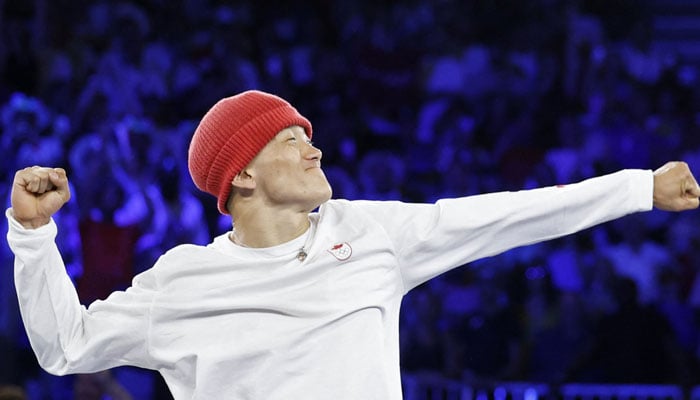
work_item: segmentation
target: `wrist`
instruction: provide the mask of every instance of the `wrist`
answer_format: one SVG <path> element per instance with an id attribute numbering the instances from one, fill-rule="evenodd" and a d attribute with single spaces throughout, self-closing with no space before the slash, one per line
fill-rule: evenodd
<path id="1" fill-rule="evenodd" d="M 28 229 L 36 229 L 48 224 L 50 221 L 50 217 L 41 217 L 29 219 L 19 218 L 15 215 L 14 210 L 10 210 L 11 215 L 23 228 Z"/>
<path id="2" fill-rule="evenodd" d="M 23 221 L 18 221 L 24 228 L 29 229 L 36 229 L 46 225 L 50 222 L 50 221 L 51 220 L 49 218 L 37 220 Z"/>

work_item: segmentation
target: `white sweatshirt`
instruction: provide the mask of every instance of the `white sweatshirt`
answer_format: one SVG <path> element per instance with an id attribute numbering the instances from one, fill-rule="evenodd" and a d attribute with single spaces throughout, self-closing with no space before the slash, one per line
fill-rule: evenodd
<path id="1" fill-rule="evenodd" d="M 160 371 L 176 399 L 275 399 L 401 400 L 398 325 L 401 296 L 419 284 L 454 267 L 519 246 L 565 235 L 632 212 L 648 210 L 652 207 L 653 178 L 650 171 L 628 170 L 571 185 L 442 200 L 434 204 L 331 200 L 310 216 L 313 227 L 304 235 L 288 243 L 265 249 L 240 248 L 221 235 L 208 246 L 181 245 L 164 254 L 154 267 L 135 277 L 131 288 L 90 305 L 88 310 L 81 306 L 54 242 L 57 229 L 54 222 L 34 230 L 23 229 L 7 211 L 10 223 L 8 241 L 16 256 L 15 277 L 22 315 L 33 348 L 42 367 L 54 374 L 90 372 L 127 364 Z M 301 247 L 309 254 L 303 262 L 296 257 Z"/>

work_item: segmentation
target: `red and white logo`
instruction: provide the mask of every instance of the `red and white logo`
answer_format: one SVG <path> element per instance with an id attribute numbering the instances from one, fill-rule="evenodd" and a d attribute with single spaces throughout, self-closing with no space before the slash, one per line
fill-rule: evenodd
<path id="1" fill-rule="evenodd" d="M 342 242 L 344 243 L 339 243 L 328 249 L 328 252 L 332 254 L 336 258 L 341 261 L 345 261 L 345 260 L 349 259 L 352 254 L 352 249 L 348 242 Z"/>

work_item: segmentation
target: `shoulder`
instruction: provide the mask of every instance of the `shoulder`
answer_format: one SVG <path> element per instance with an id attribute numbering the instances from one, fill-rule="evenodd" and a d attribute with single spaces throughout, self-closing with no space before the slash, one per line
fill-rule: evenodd
<path id="1" fill-rule="evenodd" d="M 326 202 L 320 207 L 319 212 L 323 215 L 324 213 L 343 212 L 368 213 L 374 212 L 375 210 L 384 211 L 390 211 L 401 207 L 403 203 L 399 201 L 371 200 L 356 200 L 334 199 Z"/>
<path id="2" fill-rule="evenodd" d="M 354 200 L 353 201 L 341 199 L 334 199 L 328 201 L 321 206 L 318 213 L 322 221 L 339 221 L 356 220 L 367 214 L 363 209 L 362 205 L 362 201 Z"/>
<path id="3" fill-rule="evenodd" d="M 208 250 L 207 246 L 198 245 L 192 244 L 182 244 L 174 247 L 169 250 L 163 254 L 163 257 L 170 258 L 174 258 L 189 254 L 196 253 L 207 252 Z"/>
<path id="4" fill-rule="evenodd" d="M 319 212 L 322 218 L 326 215 L 332 215 L 356 218 L 361 217 L 379 221 L 396 218 L 412 213 L 419 209 L 430 208 L 435 206 L 431 204 L 408 203 L 394 200 L 330 200 L 322 205 Z"/>
<path id="5" fill-rule="evenodd" d="M 181 244 L 170 249 L 160 256 L 154 267 L 155 268 L 162 268 L 167 266 L 180 265 L 205 262 L 209 258 L 217 258 L 216 251 L 209 245 L 205 246 L 192 244 Z"/>
<path id="6" fill-rule="evenodd" d="M 322 205 L 319 212 L 320 220 L 320 224 L 324 226 L 342 226 L 346 228 L 350 227 L 379 229 L 380 227 L 391 230 L 397 227 L 403 226 L 406 220 L 411 218 L 415 215 L 415 211 L 410 204 L 397 201 L 355 200 L 350 201 L 346 200 L 331 200 Z"/>
<path id="7" fill-rule="evenodd" d="M 168 286 L 180 278 L 185 278 L 195 276 L 206 270 L 209 266 L 216 265 L 223 259 L 222 253 L 211 247 L 211 245 L 205 246 L 190 244 L 182 244 L 172 248 L 160 256 L 152 268 L 146 270 L 143 274 L 149 275 L 149 279 L 153 280 L 159 284 L 156 286 L 163 287 Z"/>

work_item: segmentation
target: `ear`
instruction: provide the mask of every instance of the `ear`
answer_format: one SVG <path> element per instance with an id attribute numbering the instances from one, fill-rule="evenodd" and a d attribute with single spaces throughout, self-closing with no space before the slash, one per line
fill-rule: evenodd
<path id="1" fill-rule="evenodd" d="M 254 189 L 256 185 L 255 180 L 251 174 L 250 174 L 246 168 L 233 177 L 232 184 L 235 188 L 245 189 Z"/>

